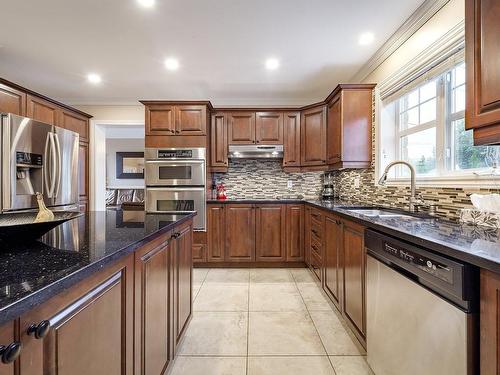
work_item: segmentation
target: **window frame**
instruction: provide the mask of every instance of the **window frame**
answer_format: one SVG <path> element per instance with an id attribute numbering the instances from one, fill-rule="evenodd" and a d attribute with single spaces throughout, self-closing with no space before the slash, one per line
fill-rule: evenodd
<path id="1" fill-rule="evenodd" d="M 375 89 L 376 122 L 377 140 L 375 150 L 375 176 L 377 182 L 383 171 L 382 164 L 383 155 L 381 151 L 383 146 L 380 132 L 382 124 L 383 110 L 391 103 L 395 103 L 393 124 L 394 128 L 394 152 L 396 160 L 402 160 L 400 147 L 401 137 L 436 127 L 436 174 L 430 175 L 417 175 L 417 181 L 420 186 L 456 187 L 473 186 L 500 188 L 500 176 L 488 175 L 476 175 L 475 172 L 484 172 L 490 168 L 480 168 L 461 170 L 454 170 L 452 166 L 454 162 L 453 137 L 451 126 L 452 122 L 464 118 L 465 110 L 451 113 L 453 96 L 451 79 L 447 81 L 447 76 L 451 71 L 464 62 L 463 52 L 456 54 L 451 61 L 433 68 L 427 75 L 425 79 L 419 79 L 409 86 L 397 91 L 384 100 L 380 99 L 380 91 Z M 400 130 L 400 99 L 416 89 L 433 80 L 437 80 L 436 96 L 432 98 L 417 104 L 412 108 L 420 106 L 426 102 L 436 98 L 436 118 L 426 123 L 417 125 L 407 129 Z M 409 177 L 391 177 L 386 180 L 387 185 L 406 185 L 410 181 Z M 404 167 L 399 166 L 398 170 Z"/>

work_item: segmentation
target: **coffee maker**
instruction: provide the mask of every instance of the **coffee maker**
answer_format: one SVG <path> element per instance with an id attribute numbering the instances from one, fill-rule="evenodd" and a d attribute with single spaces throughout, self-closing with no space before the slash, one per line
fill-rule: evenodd
<path id="1" fill-rule="evenodd" d="M 333 200 L 334 198 L 334 190 L 333 177 L 331 173 L 325 173 L 323 177 L 323 182 L 322 199 L 325 200 Z"/>

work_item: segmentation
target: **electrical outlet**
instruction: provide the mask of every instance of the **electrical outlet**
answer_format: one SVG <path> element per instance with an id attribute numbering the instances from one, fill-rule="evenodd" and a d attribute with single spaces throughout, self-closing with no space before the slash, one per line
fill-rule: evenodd
<path id="1" fill-rule="evenodd" d="M 354 183 L 354 188 L 359 188 L 360 186 L 360 178 L 358 175 L 356 178 L 355 176 Z"/>
<path id="2" fill-rule="evenodd" d="M 292 180 L 288 180 L 287 183 L 287 188 L 289 189 L 293 187 L 293 182 Z"/>

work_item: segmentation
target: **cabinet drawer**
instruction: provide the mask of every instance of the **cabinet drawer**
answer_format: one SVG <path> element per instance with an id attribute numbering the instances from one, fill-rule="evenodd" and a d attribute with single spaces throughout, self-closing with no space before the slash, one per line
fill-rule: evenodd
<path id="1" fill-rule="evenodd" d="M 312 222 L 312 223 L 316 222 L 319 226 L 320 225 L 322 224 L 324 220 L 324 216 L 321 211 L 315 209 L 311 209 L 311 213 L 310 214 Z"/>
<path id="2" fill-rule="evenodd" d="M 320 259 L 322 259 L 322 255 L 323 251 L 322 247 L 322 243 L 317 240 L 316 238 L 312 237 L 311 240 L 311 252 L 316 254 L 316 256 Z"/>
<path id="3" fill-rule="evenodd" d="M 320 259 L 319 259 L 314 251 L 312 251 L 311 254 L 310 265 L 311 269 L 318 279 L 321 281 L 322 279 L 321 271 L 322 267 L 322 263 Z"/>

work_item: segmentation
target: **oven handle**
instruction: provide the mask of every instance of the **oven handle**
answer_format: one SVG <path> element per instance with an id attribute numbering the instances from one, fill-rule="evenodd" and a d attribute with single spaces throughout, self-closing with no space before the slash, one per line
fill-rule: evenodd
<path id="1" fill-rule="evenodd" d="M 190 159 L 192 160 L 146 160 L 146 164 L 164 164 L 168 165 L 183 164 L 204 164 L 206 160 L 200 160 L 198 159 L 194 160 Z"/>
<path id="2" fill-rule="evenodd" d="M 182 191 L 205 191 L 205 188 L 203 187 L 184 187 L 180 188 L 176 187 L 170 188 L 161 188 L 153 187 L 155 188 L 147 187 L 146 186 L 146 190 L 153 191 Z"/>

